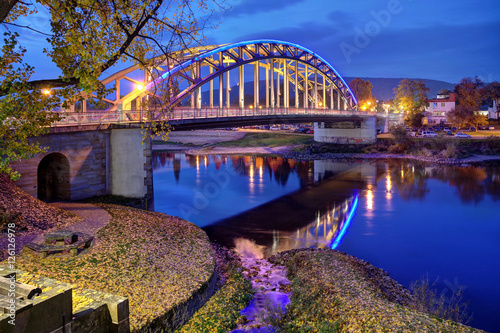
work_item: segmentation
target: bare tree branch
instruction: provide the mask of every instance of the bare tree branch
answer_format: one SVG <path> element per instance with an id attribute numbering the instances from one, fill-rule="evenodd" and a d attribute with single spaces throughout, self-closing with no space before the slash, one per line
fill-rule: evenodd
<path id="1" fill-rule="evenodd" d="M 4 24 L 10 25 L 22 28 L 28 29 L 43 35 L 48 36 L 52 36 L 51 34 L 45 33 L 36 29 L 33 28 L 29 26 L 25 26 L 16 24 L 15 23 L 5 22 Z"/>

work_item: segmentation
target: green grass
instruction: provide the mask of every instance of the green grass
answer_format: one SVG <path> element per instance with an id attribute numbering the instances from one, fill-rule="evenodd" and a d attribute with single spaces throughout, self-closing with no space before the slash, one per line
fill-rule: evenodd
<path id="1" fill-rule="evenodd" d="M 313 142 L 312 136 L 306 135 L 285 134 L 275 133 L 249 133 L 243 138 L 238 140 L 222 142 L 215 145 L 221 147 L 273 147 L 295 145 L 309 144 Z"/>
<path id="2" fill-rule="evenodd" d="M 253 294 L 250 282 L 244 278 L 237 266 L 230 272 L 229 277 L 225 284 L 217 291 L 203 307 L 194 314 L 186 324 L 176 331 L 179 333 L 203 332 L 210 333 L 217 332 L 224 333 L 236 328 L 238 322 L 240 322 L 243 318 L 240 313 L 248 304 Z"/>
<path id="3" fill-rule="evenodd" d="M 152 140 L 152 144 L 155 145 L 177 145 L 190 146 L 194 146 L 194 144 L 190 143 L 184 143 L 167 140 Z"/>

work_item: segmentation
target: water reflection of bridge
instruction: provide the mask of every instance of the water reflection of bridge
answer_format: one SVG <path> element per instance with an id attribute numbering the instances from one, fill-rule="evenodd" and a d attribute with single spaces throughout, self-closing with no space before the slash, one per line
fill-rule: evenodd
<path id="1" fill-rule="evenodd" d="M 337 247 L 356 211 L 358 193 L 364 190 L 369 184 L 373 184 L 377 177 L 377 167 L 373 164 L 353 161 L 332 163 L 328 161 L 314 161 L 314 177 L 318 182 L 307 186 L 293 193 L 203 228 L 212 239 L 228 246 L 233 247 L 232 240 L 239 237 L 249 238 L 266 247 L 266 255 L 270 255 L 278 252 L 295 248 L 312 247 Z"/>

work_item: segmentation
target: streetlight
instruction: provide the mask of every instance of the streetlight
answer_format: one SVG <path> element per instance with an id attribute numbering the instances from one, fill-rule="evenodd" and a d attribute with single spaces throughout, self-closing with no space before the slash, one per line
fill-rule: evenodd
<path id="1" fill-rule="evenodd" d="M 51 90 L 48 88 L 44 88 L 42 91 L 43 94 L 47 96 L 51 95 Z"/>
<path id="2" fill-rule="evenodd" d="M 144 85 L 141 83 L 137 83 L 136 85 L 136 89 L 140 91 L 142 91 L 144 89 Z"/>

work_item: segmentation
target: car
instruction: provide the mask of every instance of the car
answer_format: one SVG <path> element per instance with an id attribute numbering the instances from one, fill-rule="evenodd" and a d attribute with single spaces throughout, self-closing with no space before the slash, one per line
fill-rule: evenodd
<path id="1" fill-rule="evenodd" d="M 472 125 L 469 129 L 469 131 L 474 132 L 476 132 L 476 128 L 473 126 Z"/>
<path id="2" fill-rule="evenodd" d="M 270 127 L 270 130 L 276 131 L 274 130 L 280 130 L 280 127 L 276 125 L 274 125 Z"/>
<path id="3" fill-rule="evenodd" d="M 453 135 L 452 131 L 448 131 L 447 130 L 446 135 L 453 136 Z"/>
<path id="4" fill-rule="evenodd" d="M 422 131 L 422 137 L 435 137 L 438 135 L 435 132 L 431 131 Z"/>
<path id="5" fill-rule="evenodd" d="M 490 130 L 494 130 L 495 128 L 495 127 L 490 125 L 490 127 L 489 125 L 487 129 Z"/>
<path id="6" fill-rule="evenodd" d="M 454 137 L 459 138 L 471 138 L 471 135 L 463 133 L 464 132 L 459 132 L 455 134 Z"/>
<path id="7" fill-rule="evenodd" d="M 309 129 L 304 133 L 309 134 L 314 134 L 314 129 Z"/>
<path id="8" fill-rule="evenodd" d="M 451 128 L 451 131 L 457 131 L 457 126 L 456 128 L 455 126 Z"/>
<path id="9" fill-rule="evenodd" d="M 442 130 L 447 131 L 451 130 L 448 128 L 450 127 L 446 127 Z"/>

